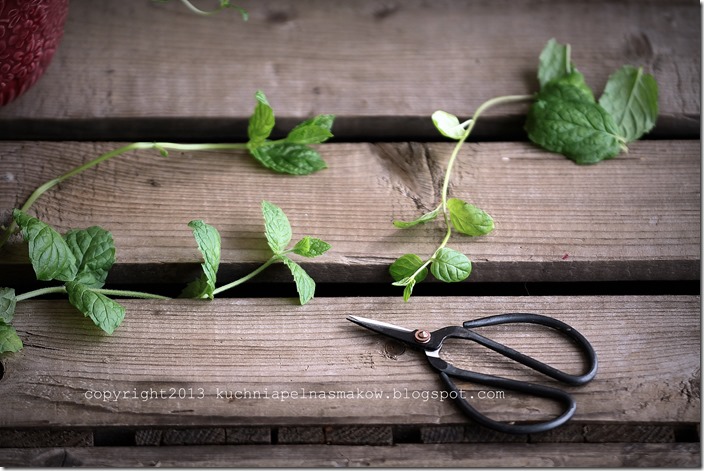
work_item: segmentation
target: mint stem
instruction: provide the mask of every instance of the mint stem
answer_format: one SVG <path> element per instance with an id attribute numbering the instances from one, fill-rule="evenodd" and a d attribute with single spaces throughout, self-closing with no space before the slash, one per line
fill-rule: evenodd
<path id="1" fill-rule="evenodd" d="M 216 295 L 239 285 L 249 280 L 254 277 L 260 273 L 273 263 L 279 260 L 282 254 L 278 255 L 274 255 L 258 268 L 249 274 L 239 279 L 215 289 L 212 295 Z"/>
<path id="2" fill-rule="evenodd" d="M 90 291 L 108 296 L 130 297 L 131 298 L 150 299 L 167 300 L 172 298 L 149 293 L 125 290 L 102 289 L 94 288 L 90 288 Z M 57 294 L 66 293 L 67 291 L 65 286 L 58 286 L 52 287 L 43 288 L 17 295 L 15 299 L 18 302 L 43 295 L 52 294 Z"/>
<path id="3" fill-rule="evenodd" d="M 166 150 L 185 151 L 222 150 L 240 150 L 247 149 L 247 145 L 243 143 L 225 144 L 182 144 L 166 142 L 136 142 L 105 153 L 95 159 L 77 167 L 58 177 L 48 181 L 40 186 L 33 192 L 20 209 L 25 212 L 47 191 L 66 180 L 102 163 L 112 158 L 134 150 L 152 149 L 156 149 L 162 152 Z M 0 237 L 0 248 L 4 245 L 17 228 L 15 221 L 12 221 L 4 231 Z"/>
<path id="4" fill-rule="evenodd" d="M 16 296 L 16 301 L 19 302 L 28 299 L 48 294 L 66 293 L 66 289 L 65 286 L 59 286 L 55 287 L 51 287 L 43 288 L 24 293 Z"/>

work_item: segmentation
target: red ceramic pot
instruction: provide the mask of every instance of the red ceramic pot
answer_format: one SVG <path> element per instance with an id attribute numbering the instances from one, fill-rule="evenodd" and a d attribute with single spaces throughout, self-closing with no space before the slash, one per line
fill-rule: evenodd
<path id="1" fill-rule="evenodd" d="M 64 24 L 68 13 L 68 0 L 0 0 L 0 106 L 7 104 L 22 94 L 34 84 L 47 68 L 62 37 Z"/>

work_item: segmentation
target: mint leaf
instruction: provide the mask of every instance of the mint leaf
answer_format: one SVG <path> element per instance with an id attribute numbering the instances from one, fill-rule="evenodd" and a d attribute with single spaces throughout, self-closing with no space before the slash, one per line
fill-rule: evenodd
<path id="1" fill-rule="evenodd" d="M 635 141 L 653 128 L 656 122 L 658 113 L 658 88 L 657 83 L 652 75 L 643 73 L 643 69 L 630 66 L 624 66 L 609 77 L 603 94 L 599 100 L 599 104 L 614 117 L 620 135 L 624 137 L 627 142 Z"/>
<path id="2" fill-rule="evenodd" d="M 115 248 L 112 233 L 96 226 L 81 230 L 72 230 L 64 235 L 64 239 L 76 259 L 77 273 L 74 280 L 90 287 L 99 288 L 104 285 L 107 275 L 115 260 Z"/>
<path id="3" fill-rule="evenodd" d="M 293 276 L 297 291 L 299 295 L 300 304 L 304 305 L 314 297 L 315 287 L 316 286 L 314 281 L 302 267 L 288 257 L 283 256 L 281 259 L 291 272 Z"/>
<path id="4" fill-rule="evenodd" d="M 269 246 L 275 254 L 279 254 L 287 247 L 291 240 L 292 236 L 292 230 L 288 219 L 282 209 L 272 203 L 266 201 L 262 201 L 262 211 L 265 223 L 265 234 Z"/>
<path id="5" fill-rule="evenodd" d="M 579 164 L 591 164 L 618 155 L 622 149 L 623 140 L 619 135 L 619 131 L 611 115 L 599 105 L 588 100 L 581 88 L 559 81 L 549 83 L 538 95 L 538 98 L 530 108 L 525 127 L 531 141 L 550 151 L 560 153 Z"/>
<path id="6" fill-rule="evenodd" d="M 11 288 L 0 288 L 0 322 L 4 322 L 8 324 L 12 321 L 16 307 L 16 303 L 15 290 Z"/>
<path id="7" fill-rule="evenodd" d="M 12 326 L 0 321 L 0 353 L 13 352 L 17 352 L 23 348 L 23 344 L 16 331 Z"/>
<path id="8" fill-rule="evenodd" d="M 538 78 L 541 88 L 551 81 L 564 77 L 576 71 L 575 67 L 570 58 L 571 48 L 569 44 L 564 45 L 559 43 L 552 37 L 548 42 L 540 54 L 539 59 Z"/>
<path id="9" fill-rule="evenodd" d="M 467 278 L 471 272 L 471 263 L 467 257 L 463 254 L 454 250 L 444 247 L 437 252 L 431 265 L 430 270 L 434 277 L 445 282 L 458 282 Z"/>
<path id="10" fill-rule="evenodd" d="M 75 279 L 78 269 L 75 257 L 63 238 L 53 228 L 36 218 L 30 216 L 15 208 L 13 215 L 15 221 L 21 229 L 24 239 L 29 245 L 29 257 L 38 280 L 46 281 L 55 280 L 67 281 Z"/>
<path id="11" fill-rule="evenodd" d="M 302 256 L 311 258 L 316 257 L 321 255 L 331 248 L 331 245 L 320 239 L 306 236 L 294 246 L 293 251 L 295 253 Z"/>
<path id="12" fill-rule="evenodd" d="M 189 284 L 181 293 L 180 297 L 187 298 L 200 299 L 206 297 L 210 299 L 214 298 L 213 290 L 215 290 L 216 276 L 219 267 L 221 251 L 221 240 L 220 235 L 217 229 L 201 220 L 193 220 L 188 225 L 192 230 L 199 249 L 203 257 L 204 261 L 201 265 L 203 272 L 200 277 Z"/>
<path id="13" fill-rule="evenodd" d="M 413 289 L 416 283 L 416 282 L 415 278 L 406 285 L 405 286 L 403 294 L 403 298 L 405 302 L 408 302 L 412 294 Z"/>
<path id="14" fill-rule="evenodd" d="M 331 130 L 334 119 L 334 115 L 319 115 L 297 125 L 286 137 L 286 142 L 298 144 L 318 144 L 326 141 L 333 136 Z"/>
<path id="15" fill-rule="evenodd" d="M 262 144 L 269 136 L 275 125 L 275 119 L 273 110 L 263 92 L 259 90 L 254 94 L 257 101 L 253 114 L 249 119 L 248 128 L 249 145 L 255 147 Z"/>
<path id="16" fill-rule="evenodd" d="M 431 118 L 435 126 L 442 135 L 452 139 L 459 140 L 464 136 L 466 129 L 461 124 L 459 120 L 455 115 L 441 110 L 437 110 L 432 114 Z"/>
<path id="17" fill-rule="evenodd" d="M 266 167 L 277 172 L 282 173 L 296 175 L 307 175 L 328 167 L 317 151 L 303 144 L 283 143 L 269 143 L 249 150 L 254 158 Z"/>
<path id="18" fill-rule="evenodd" d="M 452 224 L 457 231 L 464 234 L 472 236 L 479 236 L 487 234 L 494 229 L 494 222 L 492 217 L 484 211 L 475 206 L 456 198 L 450 198 L 447 202 L 447 207 L 450 213 L 450 219 Z"/>
<path id="19" fill-rule="evenodd" d="M 422 282 L 426 277 L 428 272 L 427 268 L 425 268 L 419 272 L 414 279 L 409 279 L 424 263 L 420 257 L 414 254 L 404 254 L 389 266 L 389 272 L 393 279 L 400 284 L 402 283 L 406 286 L 411 283 Z"/>
<path id="20" fill-rule="evenodd" d="M 112 334 L 117 327 L 122 323 L 125 315 L 125 309 L 121 305 L 102 294 L 95 292 L 89 287 L 77 282 L 71 281 L 66 283 L 69 302 L 87 317 L 90 317 L 95 324 L 108 334 Z"/>
<path id="21" fill-rule="evenodd" d="M 424 214 L 417 219 L 412 221 L 399 221 L 397 220 L 393 221 L 393 226 L 404 229 L 420 224 L 428 222 L 435 219 L 438 215 L 440 211 L 440 206 L 434 210 Z"/>

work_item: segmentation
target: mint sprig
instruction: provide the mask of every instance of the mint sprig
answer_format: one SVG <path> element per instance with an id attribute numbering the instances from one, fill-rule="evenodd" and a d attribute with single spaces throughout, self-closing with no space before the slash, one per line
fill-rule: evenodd
<path id="1" fill-rule="evenodd" d="M 595 100 L 593 92 L 571 59 L 571 46 L 550 39 L 539 56 L 538 79 L 540 90 L 534 95 L 512 95 L 493 98 L 482 104 L 470 119 L 463 121 L 449 112 L 438 110 L 431 117 L 435 126 L 443 136 L 457 141 L 448 162 L 441 192 L 441 202 L 436 208 L 411 221 L 393 221 L 396 227 L 406 229 L 435 220 L 441 215 L 446 228 L 445 236 L 431 256 L 425 260 L 414 254 L 404 254 L 391 264 L 389 271 L 395 285 L 404 287 L 403 298 L 408 301 L 416 284 L 426 278 L 428 271 L 437 279 L 447 282 L 457 282 L 466 279 L 472 271 L 471 261 L 463 254 L 447 247 L 453 230 L 468 236 L 482 236 L 494 230 L 494 220 L 487 212 L 458 198 L 448 198 L 449 182 L 452 168 L 462 146 L 468 138 L 482 113 L 493 106 L 522 101 L 533 101 L 526 120 L 525 129 L 533 142 L 546 150 L 560 153 L 579 164 L 593 164 L 616 156 L 627 149 L 626 145 L 651 130 L 656 122 L 658 109 L 657 100 L 658 93 L 656 80 L 640 68 L 625 66 L 611 76 L 599 101 Z"/>

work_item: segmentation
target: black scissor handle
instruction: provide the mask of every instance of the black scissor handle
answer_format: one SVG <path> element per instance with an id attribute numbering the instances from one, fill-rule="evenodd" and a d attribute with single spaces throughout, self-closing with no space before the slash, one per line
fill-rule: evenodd
<path id="1" fill-rule="evenodd" d="M 487 347 L 502 355 L 527 366 L 552 378 L 570 385 L 582 385 L 592 380 L 596 375 L 598 364 L 595 351 L 586 338 L 568 324 L 553 318 L 536 314 L 524 313 L 509 313 L 464 322 L 463 328 L 449 327 L 432 334 L 441 336 L 440 345 L 445 338 L 458 338 L 470 340 Z M 426 351 L 427 358 L 433 367 L 439 371 L 442 381 L 451 392 L 453 398 L 465 414 L 482 425 L 504 433 L 522 434 L 543 432 L 562 425 L 574 415 L 576 404 L 571 395 L 562 390 L 547 386 L 474 372 L 458 368 L 448 363 L 439 357 L 440 348 L 434 351 Z M 586 373 L 579 375 L 569 374 L 483 336 L 470 329 L 473 328 L 510 323 L 526 323 L 542 325 L 555 329 L 575 341 L 587 360 L 588 368 Z M 561 414 L 547 421 L 528 424 L 511 424 L 493 420 L 476 410 L 466 399 L 452 378 L 456 378 L 500 389 L 510 390 L 557 401 L 564 406 Z"/>
<path id="2" fill-rule="evenodd" d="M 464 322 L 463 327 L 467 329 L 511 323 L 524 323 L 535 324 L 553 328 L 573 340 L 585 356 L 588 364 L 587 371 L 580 375 L 575 375 L 564 372 L 504 345 L 480 335 L 472 331 L 472 335 L 466 337 L 493 350 L 498 353 L 527 366 L 552 378 L 567 384 L 576 386 L 585 384 L 593 379 L 597 373 L 598 363 L 596 353 L 587 339 L 570 325 L 551 317 L 530 313 L 507 313 Z"/>

